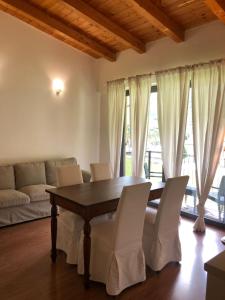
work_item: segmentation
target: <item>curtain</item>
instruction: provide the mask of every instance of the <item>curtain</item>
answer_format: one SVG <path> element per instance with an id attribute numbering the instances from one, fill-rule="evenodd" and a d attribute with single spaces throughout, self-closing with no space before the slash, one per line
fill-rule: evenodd
<path id="1" fill-rule="evenodd" d="M 113 174 L 113 177 L 119 177 L 120 165 L 121 149 L 123 130 L 124 119 L 125 109 L 125 79 L 120 79 L 113 81 L 107 83 L 108 108 L 109 136 L 109 145 L 110 161 Z"/>
<path id="2" fill-rule="evenodd" d="M 137 176 L 141 177 L 143 174 L 144 157 L 145 153 L 146 142 L 148 121 L 149 109 L 149 100 L 151 89 L 151 75 L 144 75 L 132 77 L 128 79 L 130 95 L 131 115 L 131 131 L 132 153 L 132 172 L 133 176 Z"/>
<path id="3" fill-rule="evenodd" d="M 165 176 L 167 178 L 181 175 L 181 171 L 183 154 L 185 133 L 187 117 L 187 113 L 190 79 L 190 68 L 182 68 L 161 72 L 157 72 L 156 77 L 158 92 L 158 97 L 157 101 L 158 107 L 158 118 L 160 139 L 162 150 L 162 158 Z"/>
<path id="4" fill-rule="evenodd" d="M 205 232 L 204 214 L 205 214 L 204 206 L 213 181 L 218 164 L 223 145 L 225 130 L 225 62 L 223 61 L 193 67 L 192 80 L 192 104 L 193 126 L 194 150 L 194 154 L 196 169 L 196 182 L 199 201 L 197 206 L 199 215 L 194 225 L 194 230 L 196 231 Z"/>

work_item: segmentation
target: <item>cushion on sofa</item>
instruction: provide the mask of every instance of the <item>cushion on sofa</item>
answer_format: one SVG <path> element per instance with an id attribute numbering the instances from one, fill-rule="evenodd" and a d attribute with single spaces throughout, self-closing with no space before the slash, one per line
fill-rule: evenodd
<path id="1" fill-rule="evenodd" d="M 15 179 L 13 166 L 7 165 L 9 166 L 0 166 L 0 190 L 15 189 Z"/>
<path id="2" fill-rule="evenodd" d="M 45 191 L 47 189 L 54 188 L 54 186 L 43 184 L 38 184 L 40 185 L 35 185 L 25 186 L 19 189 L 19 191 L 24 193 L 29 196 L 31 202 L 42 201 L 49 200 L 50 198 L 50 194 Z"/>
<path id="3" fill-rule="evenodd" d="M 19 163 L 14 166 L 15 172 L 16 189 L 20 190 L 19 189 L 25 186 L 33 185 L 38 184 L 46 184 L 45 166 L 44 162 L 30 162 L 28 163 Z"/>
<path id="4" fill-rule="evenodd" d="M 30 203 L 30 199 L 29 196 L 21 192 L 11 189 L 6 189 L 4 190 L 0 190 L 0 208 L 5 208 L 9 207 L 22 205 Z"/>
<path id="5" fill-rule="evenodd" d="M 50 160 L 46 161 L 45 164 L 46 170 L 46 174 L 47 184 L 55 186 L 57 185 L 56 174 L 56 167 L 58 167 L 64 165 L 71 165 L 77 164 L 77 162 L 75 158 L 73 157 L 69 158 L 61 159 Z"/>

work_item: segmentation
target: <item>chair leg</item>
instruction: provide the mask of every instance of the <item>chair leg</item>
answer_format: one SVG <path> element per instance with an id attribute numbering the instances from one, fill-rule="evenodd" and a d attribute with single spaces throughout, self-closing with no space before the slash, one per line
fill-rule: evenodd
<path id="1" fill-rule="evenodd" d="M 224 220 L 224 207 L 225 206 L 221 205 L 220 210 L 221 215 L 220 218 L 221 222 L 225 221 Z"/>
<path id="2" fill-rule="evenodd" d="M 223 223 L 225 223 L 225 207 L 223 203 L 222 207 L 223 215 Z"/>
<path id="3" fill-rule="evenodd" d="M 196 211 L 196 195 L 192 196 L 194 197 L 194 214 Z"/>
<path id="4" fill-rule="evenodd" d="M 218 211 L 219 217 L 219 221 L 221 221 L 221 209 L 219 201 L 218 203 L 217 201 L 218 205 Z"/>
<path id="5" fill-rule="evenodd" d="M 157 276 L 158 274 L 159 276 L 161 271 L 160 270 L 158 271 L 151 270 L 151 272 L 152 274 Z"/>

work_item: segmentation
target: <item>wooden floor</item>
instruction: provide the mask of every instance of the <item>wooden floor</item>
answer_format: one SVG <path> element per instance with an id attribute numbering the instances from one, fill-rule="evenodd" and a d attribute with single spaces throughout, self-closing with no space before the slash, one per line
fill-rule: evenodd
<path id="1" fill-rule="evenodd" d="M 50 219 L 44 219 L 40 220 L 0 229 L 0 300 L 56 300 L 60 299 L 67 300 L 92 300 L 111 299 L 105 292 L 104 284 L 92 283 L 91 287 L 87 292 L 83 287 L 82 276 L 77 275 L 76 267 L 69 265 L 65 263 L 65 255 L 61 252 L 58 256 L 57 262 L 54 266 L 49 258 L 50 246 Z M 205 234 L 197 234 L 192 232 L 193 222 L 182 218 L 180 229 L 180 233 L 183 257 L 181 265 L 170 264 L 158 275 L 153 274 L 149 269 L 147 272 L 147 280 L 143 283 L 135 286 L 126 290 L 117 297 L 119 299 L 142 300 L 146 299 L 163 300 L 201 300 L 205 299 L 206 274 L 203 267 L 205 262 L 220 252 L 225 250 L 225 246 L 220 243 L 221 236 L 225 235 L 225 232 L 208 226 Z"/>

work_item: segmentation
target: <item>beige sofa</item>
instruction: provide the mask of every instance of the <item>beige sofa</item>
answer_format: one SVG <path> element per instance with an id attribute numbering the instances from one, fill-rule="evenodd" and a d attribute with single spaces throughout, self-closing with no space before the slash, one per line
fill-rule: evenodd
<path id="1" fill-rule="evenodd" d="M 23 163 L 19 163 L 12 165 L 0 166 L 0 227 L 39 218 L 45 217 L 50 215 L 50 210 L 51 208 L 49 200 L 49 194 L 45 192 L 46 188 L 56 187 L 56 174 L 55 167 L 66 164 L 77 164 L 76 158 L 67 158 L 65 159 L 60 159 Z M 82 171 L 84 180 L 84 182 L 90 181 L 90 173 L 86 171 Z"/>

